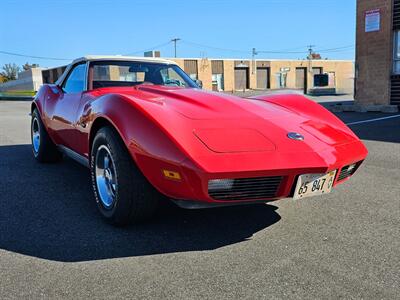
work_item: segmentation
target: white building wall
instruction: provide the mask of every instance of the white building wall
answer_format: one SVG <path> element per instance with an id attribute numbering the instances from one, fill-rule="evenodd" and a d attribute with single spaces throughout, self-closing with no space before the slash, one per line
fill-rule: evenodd
<path id="1" fill-rule="evenodd" d="M 0 91 L 4 92 L 11 91 L 37 91 L 43 83 L 42 76 L 42 68 L 34 68 L 29 70 L 18 73 L 18 80 L 9 81 L 5 83 L 0 83 Z"/>

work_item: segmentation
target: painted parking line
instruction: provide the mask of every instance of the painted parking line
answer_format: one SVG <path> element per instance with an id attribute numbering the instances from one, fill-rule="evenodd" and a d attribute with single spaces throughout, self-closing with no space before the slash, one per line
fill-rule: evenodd
<path id="1" fill-rule="evenodd" d="M 365 123 L 373 122 L 389 119 L 400 117 L 400 113 L 399 115 L 395 115 L 386 117 L 377 118 L 366 120 L 358 121 L 354 122 L 346 123 L 346 125 L 353 125 Z"/>

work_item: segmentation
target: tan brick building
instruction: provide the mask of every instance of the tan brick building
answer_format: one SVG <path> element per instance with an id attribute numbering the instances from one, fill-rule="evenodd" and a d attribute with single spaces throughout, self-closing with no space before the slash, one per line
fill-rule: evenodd
<path id="1" fill-rule="evenodd" d="M 356 89 L 355 98 L 357 104 L 366 105 L 390 105 L 388 104 L 400 105 L 400 8 L 400 0 L 357 0 L 357 7 L 356 53 Z"/>
<path id="2" fill-rule="evenodd" d="M 201 80 L 205 89 L 221 90 L 226 91 L 238 91 L 251 89 L 255 90 L 278 89 L 300 89 L 309 92 L 314 92 L 317 90 L 341 93 L 352 94 L 354 90 L 354 65 L 353 61 L 339 60 L 271 60 L 227 59 L 171 58 L 194 79 Z M 314 83 L 314 74 L 326 74 L 329 79 L 326 86 L 321 87 L 316 87 Z"/>
<path id="3" fill-rule="evenodd" d="M 308 93 L 335 93 L 352 94 L 354 91 L 354 65 L 353 61 L 340 60 L 281 60 L 221 59 L 194 58 L 170 58 L 174 61 L 193 79 L 197 79 L 202 81 L 204 89 L 230 92 L 248 90 L 293 89 L 297 89 L 305 91 Z M 48 83 L 54 82 L 64 71 L 65 67 L 60 67 L 43 71 L 43 82 Z M 326 79 L 324 84 L 318 84 L 314 77 L 322 74 Z"/>

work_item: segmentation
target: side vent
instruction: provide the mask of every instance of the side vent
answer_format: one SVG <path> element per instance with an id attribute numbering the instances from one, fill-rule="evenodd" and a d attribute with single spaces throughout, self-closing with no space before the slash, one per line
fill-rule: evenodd
<path id="1" fill-rule="evenodd" d="M 393 13 L 393 30 L 400 30 L 400 0 L 394 0 Z"/>
<path id="2" fill-rule="evenodd" d="M 391 92 L 390 97 L 392 106 L 393 105 L 400 105 L 400 75 L 393 75 L 391 78 Z"/>

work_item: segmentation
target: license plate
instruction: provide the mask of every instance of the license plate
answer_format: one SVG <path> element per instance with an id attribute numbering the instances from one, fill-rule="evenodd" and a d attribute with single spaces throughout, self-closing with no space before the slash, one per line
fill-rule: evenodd
<path id="1" fill-rule="evenodd" d="M 299 176 L 294 194 L 294 199 L 298 199 L 318 195 L 325 194 L 330 192 L 335 178 L 336 170 L 330 172 L 326 174 L 305 174 Z"/>

